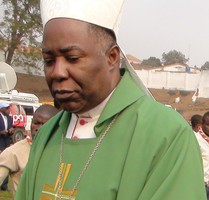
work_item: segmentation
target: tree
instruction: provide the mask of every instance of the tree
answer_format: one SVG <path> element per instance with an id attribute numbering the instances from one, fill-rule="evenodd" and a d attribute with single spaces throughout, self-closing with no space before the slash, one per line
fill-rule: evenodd
<path id="1" fill-rule="evenodd" d="M 0 22 L 0 49 L 3 53 L 5 58 L 5 62 L 11 65 L 24 66 L 28 68 L 35 65 L 40 62 L 41 57 L 40 44 L 40 37 L 42 34 L 42 28 L 39 9 L 39 5 L 38 0 L 3 0 L 2 3 L 4 9 L 4 13 L 2 22 Z"/>
<path id="2" fill-rule="evenodd" d="M 141 65 L 146 66 L 160 67 L 161 66 L 161 62 L 160 59 L 159 59 L 155 57 L 151 57 L 142 61 Z"/>
<path id="3" fill-rule="evenodd" d="M 184 54 L 182 54 L 182 53 L 175 50 L 173 50 L 169 52 L 166 55 L 165 51 L 162 55 L 162 63 L 165 65 L 177 64 L 176 63 L 185 65 L 186 63 L 189 59 L 186 59 Z"/>
<path id="4" fill-rule="evenodd" d="M 209 70 L 209 61 L 208 61 L 206 62 L 205 63 L 202 67 L 201 65 L 201 70 Z"/>

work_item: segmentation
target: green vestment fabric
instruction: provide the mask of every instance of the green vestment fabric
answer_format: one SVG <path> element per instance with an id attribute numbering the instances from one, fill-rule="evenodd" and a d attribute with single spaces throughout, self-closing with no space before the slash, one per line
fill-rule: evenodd
<path id="1" fill-rule="evenodd" d="M 115 115 L 119 115 L 101 144 L 78 185 L 76 199 L 79 200 L 206 200 L 206 195 L 203 178 L 202 162 L 198 144 L 192 130 L 185 120 L 175 111 L 155 101 L 143 93 L 133 81 L 127 71 L 124 75 L 101 114 L 99 119 L 94 129 L 97 137 L 104 131 Z M 15 199 L 18 200 L 36 200 L 40 199 L 44 200 L 57 199 L 54 195 L 57 191 L 57 187 L 56 182 L 58 175 L 60 159 L 60 150 L 61 138 L 66 132 L 71 114 L 63 111 L 45 124 L 40 130 L 32 146 L 28 164 L 23 174 Z M 65 173 L 66 177 L 63 181 L 62 189 L 63 199 L 68 199 L 64 197 L 73 187 L 96 143 L 98 138 L 90 139 L 83 139 L 73 140 L 64 138 L 63 151 L 61 162 L 65 163 L 63 173 L 70 166 L 69 173 Z"/>

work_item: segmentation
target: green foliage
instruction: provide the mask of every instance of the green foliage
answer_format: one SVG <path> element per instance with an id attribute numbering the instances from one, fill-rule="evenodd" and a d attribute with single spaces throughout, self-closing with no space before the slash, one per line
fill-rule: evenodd
<path id="1" fill-rule="evenodd" d="M 160 59 L 159 59 L 155 57 L 151 57 L 142 61 L 141 65 L 145 66 L 160 67 L 161 66 L 161 62 Z"/>
<path id="2" fill-rule="evenodd" d="M 29 67 L 37 67 L 37 62 L 40 62 L 41 54 L 40 50 L 33 50 L 40 48 L 40 38 L 42 34 L 42 28 L 40 16 L 39 5 L 38 0 L 3 0 L 2 3 L 4 10 L 3 20 L 0 24 L 0 50 L 4 52 L 5 62 L 13 66 L 15 65 Z M 28 49 L 32 49 L 32 51 L 28 51 Z M 32 54 L 27 52 L 34 52 Z"/>
<path id="3" fill-rule="evenodd" d="M 188 59 L 185 58 L 185 55 L 180 52 L 176 51 L 177 50 L 173 50 L 167 53 L 164 52 L 162 55 L 162 63 L 165 65 L 177 64 L 176 63 L 185 65 L 188 60 Z"/>
<path id="4" fill-rule="evenodd" d="M 201 68 L 201 70 L 209 70 L 209 61 L 205 62 L 205 63 Z"/>

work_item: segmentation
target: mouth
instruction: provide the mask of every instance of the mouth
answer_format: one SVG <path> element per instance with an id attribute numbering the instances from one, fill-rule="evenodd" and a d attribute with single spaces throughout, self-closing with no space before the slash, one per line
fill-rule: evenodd
<path id="1" fill-rule="evenodd" d="M 55 91 L 53 91 L 52 95 L 54 95 L 52 96 L 60 102 L 71 101 L 77 101 L 75 100 L 79 98 L 78 92 L 74 91 L 58 90 Z"/>
<path id="2" fill-rule="evenodd" d="M 63 90 L 59 91 L 57 90 L 52 92 L 54 98 L 57 102 L 63 109 L 68 111 L 70 112 L 74 112 L 74 113 L 78 112 L 82 109 L 83 109 L 84 104 L 85 100 L 84 102 L 82 95 L 78 92 L 80 91 L 69 91 Z"/>

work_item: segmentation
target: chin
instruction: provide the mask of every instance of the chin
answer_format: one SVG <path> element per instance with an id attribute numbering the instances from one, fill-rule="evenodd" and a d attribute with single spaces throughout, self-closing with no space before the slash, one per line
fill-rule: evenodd
<path id="1" fill-rule="evenodd" d="M 84 112 L 85 112 L 84 106 L 79 105 L 75 105 L 75 103 L 71 104 L 73 103 L 64 103 L 60 105 L 62 106 L 61 107 L 66 111 L 77 114 Z"/>

